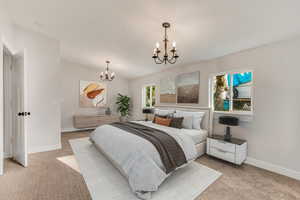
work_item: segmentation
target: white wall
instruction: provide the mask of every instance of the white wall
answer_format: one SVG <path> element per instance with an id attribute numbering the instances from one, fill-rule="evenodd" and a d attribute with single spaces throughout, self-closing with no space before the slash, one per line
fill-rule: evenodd
<path id="1" fill-rule="evenodd" d="M 28 121 L 29 125 L 28 146 L 28 152 L 38 152 L 56 149 L 61 147 L 60 136 L 60 101 L 61 93 L 60 86 L 61 88 L 60 73 L 60 46 L 58 41 L 47 37 L 41 34 L 24 29 L 18 26 L 15 26 L 15 37 L 16 51 L 24 51 L 25 54 L 24 59 L 27 79 L 28 109 L 31 113 L 30 119 Z"/>
<path id="2" fill-rule="evenodd" d="M 156 98 L 159 103 L 159 91 L 160 79 L 164 77 L 176 77 L 177 74 L 192 72 L 196 71 L 200 71 L 200 79 L 199 98 L 199 102 L 198 106 L 208 107 L 208 94 L 207 90 L 208 86 L 208 82 L 207 78 L 211 73 L 215 73 L 217 69 L 216 68 L 216 62 L 201 62 L 196 64 L 192 64 L 187 66 L 171 68 L 167 70 L 140 78 L 132 80 L 130 80 L 129 85 L 130 94 L 132 98 L 133 102 L 133 106 L 131 111 L 131 115 L 133 119 L 144 119 L 144 115 L 142 113 L 142 89 L 145 85 L 150 84 L 154 84 L 158 86 L 156 94 Z"/>
<path id="3" fill-rule="evenodd" d="M 28 152 L 36 152 L 60 148 L 60 86 L 60 65 L 60 51 L 59 42 L 41 34 L 26 30 L 20 27 L 13 25 L 7 16 L 1 10 L 0 15 L 0 82 L 0 86 L 1 90 L 0 95 L 0 132 L 0 148 L 3 149 L 3 100 L 3 65 L 3 56 L 2 45 L 5 44 L 14 54 L 20 51 L 25 51 L 25 64 L 27 69 L 28 87 L 28 97 L 29 107 L 28 109 L 32 114 L 29 121 Z"/>
<path id="4" fill-rule="evenodd" d="M 73 115 L 76 114 L 90 113 L 91 114 L 100 113 L 104 113 L 105 109 L 99 108 L 95 109 L 89 108 L 79 108 L 79 86 L 80 80 L 93 81 L 99 80 L 100 69 L 98 70 L 94 69 L 67 61 L 62 61 L 61 66 L 61 72 L 62 80 L 61 89 L 62 87 L 61 121 L 62 131 L 67 131 L 74 130 L 73 123 Z M 116 113 L 116 106 L 115 104 L 118 92 L 119 93 L 127 95 L 128 93 L 128 80 L 124 78 L 117 74 L 115 79 L 111 82 L 107 82 L 108 96 L 107 102 L 112 111 L 112 112 Z"/>
<path id="5" fill-rule="evenodd" d="M 129 86 L 131 95 L 134 101 L 133 116 L 137 118 L 141 117 L 141 86 L 148 83 L 157 83 L 159 86 L 159 78 L 171 74 L 175 74 L 199 70 L 201 75 L 200 92 L 200 106 L 208 106 L 208 75 L 212 72 L 220 72 L 228 70 L 241 69 L 254 69 L 254 113 L 253 120 L 249 122 L 242 122 L 240 128 L 234 128 L 232 132 L 235 136 L 246 139 L 249 145 L 249 149 L 248 154 L 250 163 L 276 171 L 300 179 L 300 161 L 299 157 L 300 135 L 299 133 L 300 125 L 299 121 L 300 115 L 299 101 L 300 97 L 299 89 L 300 59 L 299 55 L 300 49 L 300 37 L 288 40 L 245 51 L 204 62 L 200 62 L 196 65 L 186 66 L 179 68 L 171 69 L 165 72 L 155 74 L 145 77 L 130 81 Z M 223 127 L 214 122 L 214 130 L 219 133 L 223 131 Z"/>

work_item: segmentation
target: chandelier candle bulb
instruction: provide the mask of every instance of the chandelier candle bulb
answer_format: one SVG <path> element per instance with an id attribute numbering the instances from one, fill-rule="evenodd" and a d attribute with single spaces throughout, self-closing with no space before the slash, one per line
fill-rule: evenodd
<path id="1" fill-rule="evenodd" d="M 172 45 L 175 50 L 176 47 L 176 43 L 177 42 L 173 41 Z"/>
<path id="2" fill-rule="evenodd" d="M 158 41 L 156 44 L 156 48 L 158 49 L 160 45 Z"/>

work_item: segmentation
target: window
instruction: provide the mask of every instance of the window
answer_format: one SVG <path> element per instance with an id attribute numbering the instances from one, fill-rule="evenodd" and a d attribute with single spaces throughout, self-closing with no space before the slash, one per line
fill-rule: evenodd
<path id="1" fill-rule="evenodd" d="M 211 77 L 211 88 L 210 92 L 211 102 L 210 102 L 214 111 L 221 112 L 232 112 L 248 114 L 252 114 L 253 110 L 253 99 L 252 95 L 253 85 L 253 71 L 244 71 L 242 72 L 227 72 L 218 74 Z"/>
<path id="2" fill-rule="evenodd" d="M 142 93 L 142 102 L 143 102 L 142 104 L 143 108 L 150 108 L 155 106 L 156 100 L 156 86 L 154 85 L 148 85 L 144 87 Z"/>

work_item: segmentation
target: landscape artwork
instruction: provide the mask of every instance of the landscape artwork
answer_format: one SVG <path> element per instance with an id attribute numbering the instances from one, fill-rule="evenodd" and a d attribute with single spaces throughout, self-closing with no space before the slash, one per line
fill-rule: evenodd
<path id="1" fill-rule="evenodd" d="M 90 81 L 82 81 L 81 79 L 80 84 L 80 107 L 87 108 L 94 108 L 105 107 L 107 102 L 107 91 L 106 84 L 100 83 L 102 82 Z"/>
<path id="2" fill-rule="evenodd" d="M 181 103 L 196 104 L 199 102 L 199 91 L 200 75 L 200 71 L 196 72 L 181 74 L 176 77 L 177 95 L 177 103 Z"/>
<path id="3" fill-rule="evenodd" d="M 172 77 L 165 77 L 167 78 L 162 78 L 160 81 L 160 103 L 176 103 L 176 90 L 175 79 Z"/>

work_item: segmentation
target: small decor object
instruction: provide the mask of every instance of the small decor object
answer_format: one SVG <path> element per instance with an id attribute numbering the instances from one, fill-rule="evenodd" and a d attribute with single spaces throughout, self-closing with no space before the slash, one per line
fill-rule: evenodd
<path id="1" fill-rule="evenodd" d="M 199 101 L 199 88 L 200 76 L 200 72 L 191 72 L 193 73 L 189 73 L 181 74 L 176 77 L 177 95 L 177 103 L 184 103 L 197 104 Z"/>
<path id="2" fill-rule="evenodd" d="M 235 117 L 229 116 L 223 116 L 219 117 L 219 123 L 225 125 L 227 125 L 226 129 L 226 133 L 224 137 L 225 142 L 226 141 L 229 141 L 230 142 L 232 137 L 230 131 L 230 126 L 238 126 L 239 124 L 239 119 Z"/>
<path id="3" fill-rule="evenodd" d="M 179 56 L 178 57 L 176 46 L 176 42 L 174 41 L 173 40 L 172 47 L 169 51 L 170 51 L 171 55 L 168 55 L 168 44 L 169 42 L 167 34 L 167 29 L 171 27 L 170 23 L 166 22 L 165 21 L 162 25 L 165 30 L 164 31 L 164 38 L 163 43 L 164 49 L 163 54 L 164 55 L 160 56 L 161 50 L 159 49 L 159 45 L 160 46 L 158 42 L 156 44 L 156 48 L 154 48 L 153 56 L 152 57 L 154 60 L 156 64 L 165 64 L 169 63 L 171 64 L 175 64 Z"/>
<path id="4" fill-rule="evenodd" d="M 105 109 L 105 114 L 107 115 L 111 115 L 111 112 L 110 107 L 107 107 L 106 111 Z"/>
<path id="5" fill-rule="evenodd" d="M 100 75 L 100 80 L 105 81 L 112 81 L 115 77 L 115 72 L 111 72 L 109 71 L 109 67 L 110 61 L 106 61 L 106 65 L 107 64 L 105 72 L 101 72 Z"/>
<path id="6" fill-rule="evenodd" d="M 146 121 L 150 120 L 148 118 L 148 114 L 152 114 L 153 112 L 154 111 L 150 108 L 145 108 L 142 110 L 143 114 L 147 115 L 146 116 L 145 121 Z"/>
<path id="7" fill-rule="evenodd" d="M 107 95 L 107 91 L 106 84 L 94 81 L 80 81 L 80 107 L 87 108 L 97 108 L 106 106 Z"/>
<path id="8" fill-rule="evenodd" d="M 160 81 L 160 90 L 159 88 L 160 94 L 160 103 L 176 103 L 176 91 L 175 78 L 169 77 L 165 77 L 167 78 L 162 78 Z"/>
<path id="9" fill-rule="evenodd" d="M 123 95 L 119 93 L 118 95 L 116 104 L 118 105 L 117 110 L 121 115 L 121 121 L 126 121 L 129 114 L 130 101 L 130 97 L 129 97 L 125 95 Z"/>

